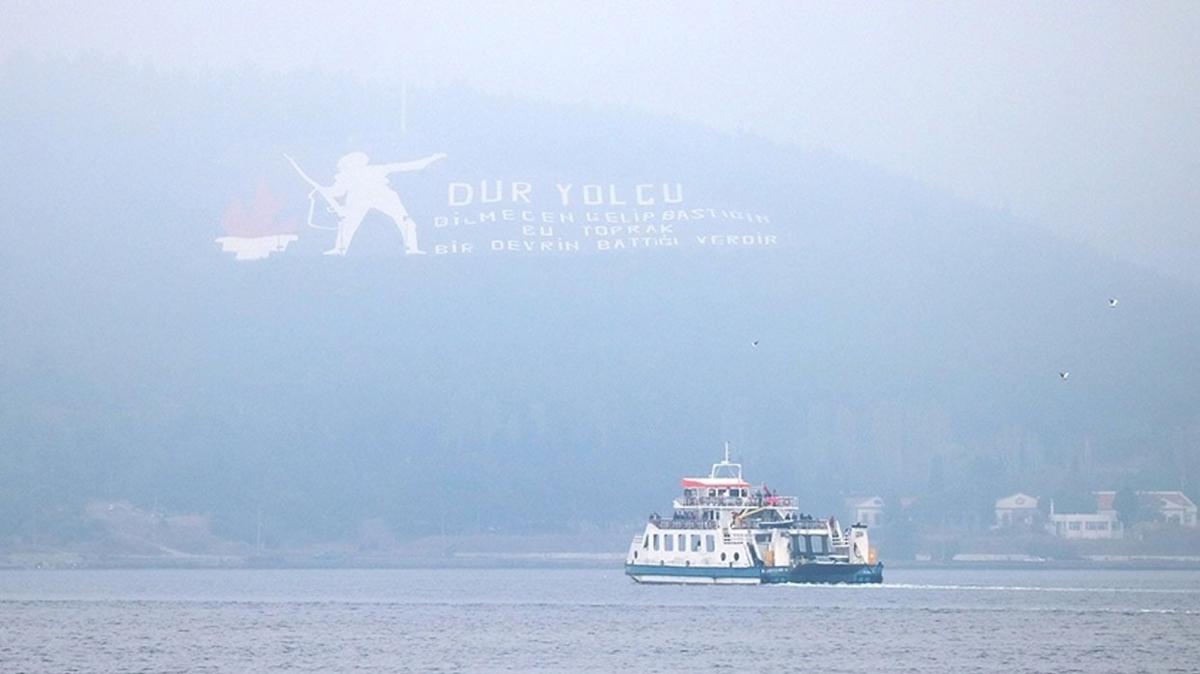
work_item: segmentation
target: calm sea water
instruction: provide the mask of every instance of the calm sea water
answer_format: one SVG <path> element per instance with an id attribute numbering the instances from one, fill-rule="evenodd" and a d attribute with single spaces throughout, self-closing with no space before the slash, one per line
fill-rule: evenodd
<path id="1" fill-rule="evenodd" d="M 888 571 L 885 586 L 656 587 L 635 585 L 618 570 L 490 570 L 0 571 L 0 672 L 253 672 L 276 671 L 350 672 L 543 671 L 753 672 L 1200 672 L 1200 571 Z"/>

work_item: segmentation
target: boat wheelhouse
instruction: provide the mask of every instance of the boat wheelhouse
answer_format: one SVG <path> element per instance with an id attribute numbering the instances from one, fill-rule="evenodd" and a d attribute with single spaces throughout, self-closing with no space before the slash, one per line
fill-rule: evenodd
<path id="1" fill-rule="evenodd" d="M 674 500 L 672 514 L 668 519 L 652 513 L 642 534 L 633 539 L 626 560 L 626 573 L 639 583 L 756 584 L 789 582 L 804 583 L 882 583 L 882 568 L 869 544 L 867 527 L 857 524 L 841 530 L 835 518 L 819 518 L 800 512 L 795 497 L 777 495 L 764 486 L 756 489 L 742 477 L 742 466 L 729 460 L 729 444 L 725 444 L 725 459 L 713 465 L 707 477 L 684 477 L 681 482 L 683 494 Z"/>

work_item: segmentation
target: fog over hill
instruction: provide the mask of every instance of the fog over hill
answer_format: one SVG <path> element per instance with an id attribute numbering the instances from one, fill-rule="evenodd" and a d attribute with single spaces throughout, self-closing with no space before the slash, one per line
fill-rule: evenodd
<path id="1" fill-rule="evenodd" d="M 73 516 L 96 499 L 214 515 L 225 534 L 248 540 L 260 511 L 277 541 L 335 540 L 368 519 L 381 519 L 398 534 L 615 527 L 667 506 L 681 474 L 704 471 L 728 440 L 753 481 L 800 495 L 815 513 L 830 511 L 848 494 L 921 495 L 950 507 L 986 510 L 992 498 L 1018 489 L 1044 494 L 1125 486 L 1199 491 L 1200 451 L 1200 302 L 1195 289 L 1053 237 L 1038 227 L 836 156 L 630 112 L 531 103 L 458 89 L 383 91 L 344 78 L 224 76 L 184 80 L 114 62 L 34 62 L 15 58 L 0 66 L 0 192 L 7 207 L 0 238 L 0 543 L 77 536 Z M 345 256 L 324 255 L 336 233 L 307 227 L 308 187 L 282 157 L 287 152 L 318 182 L 331 183 L 339 157 L 356 150 L 377 162 L 404 162 L 444 152 L 446 158 L 391 179 L 416 223 L 426 255 L 406 255 L 397 227 L 378 211 L 367 216 Z M 218 237 L 296 236 L 261 259 L 237 261 Z M 598 230 L 616 224 L 659 225 L 653 234 Z M 330 228 L 335 220 L 318 201 L 313 223 Z M 520 217 L 557 218 L 548 234 Z M 498 180 L 505 196 L 492 205 L 481 199 Z M 601 204 L 585 204 L 585 185 L 596 185 Z M 654 212 L 650 222 L 619 222 L 637 212 Z M 587 225 L 588 212 L 619 214 Z"/>

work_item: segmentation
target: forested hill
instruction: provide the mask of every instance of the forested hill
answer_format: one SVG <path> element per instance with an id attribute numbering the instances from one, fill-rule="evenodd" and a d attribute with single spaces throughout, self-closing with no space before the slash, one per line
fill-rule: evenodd
<path id="1" fill-rule="evenodd" d="M 679 120 L 490 96 L 464 90 L 387 90 L 332 76 L 168 75 L 122 64 L 11 60 L 0 68 L 0 195 L 7 207 L 0 235 L 0 525 L 7 540 L 72 531 L 70 519 L 92 500 L 122 500 L 172 511 L 210 513 L 234 536 L 249 537 L 247 513 L 264 512 L 279 539 L 327 540 L 377 517 L 397 532 L 568 529 L 617 523 L 666 506 L 681 474 L 705 471 L 728 439 L 753 481 L 802 495 L 816 513 L 831 510 L 849 493 L 926 494 L 952 507 L 981 508 L 999 494 L 1131 487 L 1182 488 L 1197 496 L 1200 460 L 1200 297 L 1195 289 L 1050 236 L 1037 227 L 827 153 L 710 131 Z M 406 255 L 396 224 L 377 211 L 367 215 L 345 255 L 328 255 L 337 233 L 306 225 L 309 188 L 282 156 L 287 152 L 316 182 L 331 184 L 339 158 L 355 150 L 379 164 L 446 155 L 390 179 L 414 220 L 426 255 Z M 237 260 L 217 239 L 289 236 L 260 259 Z M 312 224 L 332 228 L 337 219 L 317 201 Z"/>

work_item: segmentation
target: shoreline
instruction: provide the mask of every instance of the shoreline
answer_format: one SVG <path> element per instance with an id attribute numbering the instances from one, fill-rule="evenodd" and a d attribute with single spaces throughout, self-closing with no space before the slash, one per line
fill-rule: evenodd
<path id="1" fill-rule="evenodd" d="M 68 553 L 21 553 L 0 555 L 0 570 L 229 570 L 448 569 L 623 569 L 624 554 L 619 553 L 564 553 L 469 553 L 443 557 L 423 557 L 376 555 L 313 555 L 291 554 L 247 556 L 237 555 L 192 555 L 168 558 L 130 555 L 103 555 Z M 1200 558 L 1189 556 L 1108 556 L 1103 559 L 928 561 L 882 559 L 886 570 L 940 570 L 949 571 L 972 570 L 1119 570 L 1142 571 L 1165 570 L 1200 570 Z"/>

